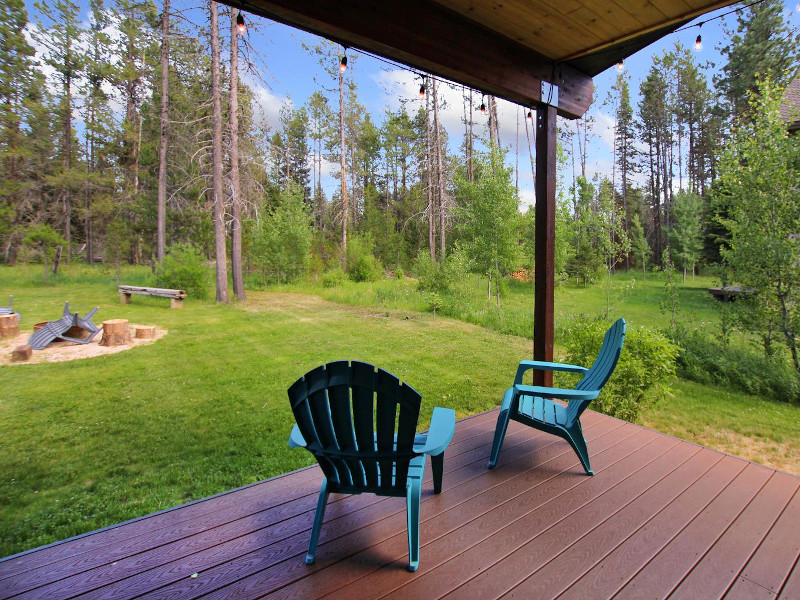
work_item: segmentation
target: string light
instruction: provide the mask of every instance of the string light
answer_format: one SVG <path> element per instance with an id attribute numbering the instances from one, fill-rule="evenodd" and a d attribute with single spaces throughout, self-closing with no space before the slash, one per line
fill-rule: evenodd
<path id="1" fill-rule="evenodd" d="M 528 121 L 532 121 L 532 111 L 529 110 L 527 113 L 526 118 Z"/>
<path id="2" fill-rule="evenodd" d="M 698 34 L 698 35 L 695 42 L 694 49 L 699 52 L 702 48 L 702 38 L 700 34 Z"/>
<path id="3" fill-rule="evenodd" d="M 238 34 L 240 35 L 244 35 L 246 31 L 246 27 L 244 17 L 240 9 L 236 19 Z"/>
<path id="4" fill-rule="evenodd" d="M 617 69 L 620 73 L 621 72 L 624 70 L 624 61 L 622 60 L 620 60 L 617 65 Z"/>
<path id="5" fill-rule="evenodd" d="M 485 95 L 482 97 L 482 101 L 480 105 L 479 109 L 481 113 L 485 114 L 486 110 L 485 99 Z"/>
<path id="6" fill-rule="evenodd" d="M 420 99 L 424 99 L 426 91 L 426 88 L 424 84 L 421 84 L 419 90 L 419 95 Z"/>
<path id="7" fill-rule="evenodd" d="M 346 71 L 348 63 L 348 60 L 346 54 L 346 49 L 344 49 L 340 61 L 339 69 L 342 74 Z"/>

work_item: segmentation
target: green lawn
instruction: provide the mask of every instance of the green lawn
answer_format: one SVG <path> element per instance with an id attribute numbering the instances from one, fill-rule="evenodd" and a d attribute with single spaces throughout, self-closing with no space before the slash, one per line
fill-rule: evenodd
<path id="1" fill-rule="evenodd" d="M 393 372 L 423 393 L 423 428 L 434 405 L 453 407 L 460 417 L 496 407 L 520 359 L 530 355 L 531 340 L 415 310 L 426 308 L 410 281 L 351 285 L 331 291 L 308 284 L 278 291 L 250 292 L 247 304 L 218 306 L 209 301 L 188 299 L 183 310 L 169 310 L 167 300 L 135 296 L 131 305 L 120 306 L 112 271 L 68 266 L 56 285 L 42 286 L 40 268 L 0 268 L 0 299 L 12 292 L 27 331 L 36 322 L 59 317 L 65 299 L 82 314 L 98 304 L 96 322 L 117 317 L 170 330 L 167 336 L 155 343 L 117 354 L 64 363 L 0 367 L 0 440 L 0 556 L 16 552 L 235 487 L 309 464 L 308 453 L 288 450 L 286 442 L 292 422 L 285 389 L 301 374 L 323 362 L 345 358 L 369 361 Z M 645 415 L 642 421 L 664 431 L 800 473 L 800 408 L 678 381 L 674 396 Z M 656 284 L 626 298 L 620 313 L 639 323 L 664 319 L 657 309 Z M 559 313 L 564 320 L 571 310 L 588 314 L 597 302 L 598 290 L 567 288 L 558 291 Z M 530 293 L 515 285 L 505 301 L 516 310 L 530 310 Z M 122 274 L 124 283 L 145 283 L 148 271 L 131 268 Z M 707 310 L 698 282 L 684 292 L 697 295 L 699 310 Z M 302 290 L 357 304 L 333 303 Z"/>

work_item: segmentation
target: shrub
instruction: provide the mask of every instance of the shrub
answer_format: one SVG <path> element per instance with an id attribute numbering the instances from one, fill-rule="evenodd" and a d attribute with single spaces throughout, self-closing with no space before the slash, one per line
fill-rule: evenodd
<path id="1" fill-rule="evenodd" d="M 398 266 L 394 273 L 394 277 L 396 280 L 403 281 L 405 278 L 405 273 L 402 267 Z"/>
<path id="2" fill-rule="evenodd" d="M 734 387 L 750 394 L 764 396 L 777 400 L 800 404 L 800 377 L 782 354 L 768 358 L 752 349 L 734 347 L 709 338 L 697 331 L 689 331 L 678 327 L 672 335 L 673 339 L 681 348 L 677 361 L 678 374 L 683 378 L 705 384 Z"/>
<path id="3" fill-rule="evenodd" d="M 466 252 L 461 248 L 456 246 L 447 257 L 443 265 L 432 259 L 428 251 L 424 248 L 420 250 L 414 263 L 414 269 L 418 279 L 418 288 L 422 291 L 429 291 L 444 294 L 451 292 L 462 282 L 466 279 L 469 272 L 470 262 Z"/>
<path id="4" fill-rule="evenodd" d="M 628 328 L 624 345 L 619 361 L 613 374 L 592 406 L 601 412 L 630 421 L 635 421 L 643 409 L 653 404 L 668 391 L 666 384 L 676 374 L 676 357 L 680 348 L 661 333 L 644 328 Z M 576 319 L 574 324 L 567 329 L 567 362 L 589 367 L 598 354 L 604 334 L 610 323 L 602 319 Z"/>
<path id="5" fill-rule="evenodd" d="M 347 275 L 341 267 L 337 266 L 332 269 L 325 272 L 322 276 L 322 283 L 324 288 L 333 288 L 341 285 L 347 280 Z"/>
<path id="6" fill-rule="evenodd" d="M 379 261 L 373 254 L 373 244 L 370 236 L 357 236 L 352 238 L 348 241 L 347 252 L 347 273 L 351 280 L 358 282 L 369 282 L 376 281 L 382 277 L 383 269 Z"/>
<path id="7" fill-rule="evenodd" d="M 207 271 L 202 257 L 199 251 L 191 245 L 186 243 L 179 243 L 171 246 L 168 252 L 157 269 L 157 285 L 169 288 L 185 290 L 190 298 L 206 298 L 208 293 Z"/>
<path id="8" fill-rule="evenodd" d="M 295 185 L 291 185 L 278 194 L 276 205 L 266 214 L 261 219 L 252 241 L 250 259 L 255 269 L 259 271 L 265 283 L 277 282 L 284 283 L 296 280 L 307 270 L 310 260 L 312 233 L 309 211 L 304 201 L 302 191 Z"/>

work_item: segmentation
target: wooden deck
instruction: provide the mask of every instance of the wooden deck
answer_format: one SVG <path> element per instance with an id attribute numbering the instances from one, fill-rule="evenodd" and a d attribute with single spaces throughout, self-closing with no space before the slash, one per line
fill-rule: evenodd
<path id="1" fill-rule="evenodd" d="M 303 564 L 321 474 L 317 468 L 308 468 L 224 494 L 0 560 L 0 598 L 242 598 L 441 598 L 485 599 L 502 597 L 529 598 L 800 598 L 800 478 L 588 411 L 583 418 L 595 477 L 586 477 L 568 443 L 511 422 L 497 469 L 485 469 L 497 411 L 460 421 L 446 457 L 443 494 L 432 495 L 429 468 L 422 506 L 420 569 L 414 574 L 405 571 L 407 550 L 404 500 L 371 496 L 331 496 L 314 566 Z"/>

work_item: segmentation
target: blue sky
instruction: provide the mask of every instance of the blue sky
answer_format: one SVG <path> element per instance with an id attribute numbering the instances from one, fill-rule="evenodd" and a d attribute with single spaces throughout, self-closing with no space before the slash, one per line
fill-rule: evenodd
<path id="1" fill-rule="evenodd" d="M 333 89 L 334 83 L 318 63 L 318 58 L 304 49 L 303 45 L 312 46 L 321 42 L 320 38 L 272 21 L 247 14 L 247 41 L 254 51 L 251 55 L 258 67 L 258 76 L 244 74 L 243 78 L 255 89 L 259 106 L 257 112 L 273 129 L 277 127 L 280 108 L 286 102 L 299 108 L 322 85 Z M 390 65 L 351 49 L 348 53 L 350 65 L 346 76 L 356 81 L 359 100 L 371 114 L 375 123 L 380 123 L 387 108 L 395 110 L 406 100 L 409 112 L 416 111 L 420 104 L 418 93 L 420 81 L 413 73 Z M 736 25 L 736 14 L 710 21 L 712 17 L 731 11 L 729 7 L 706 15 L 693 23 L 705 22 L 701 29 L 694 27 L 669 35 L 627 59 L 624 68 L 630 79 L 631 100 L 635 110 L 638 100 L 638 89 L 652 63 L 652 59 L 679 42 L 692 49 L 698 32 L 703 34 L 703 49 L 695 55 L 709 76 L 723 63 L 718 49 L 726 43 L 723 24 L 733 31 Z M 591 177 L 611 173 L 614 119 L 612 107 L 602 105 L 617 77 L 617 69 L 613 67 L 595 77 L 595 101 L 588 114 L 594 118 L 593 135 L 588 148 L 587 174 Z M 519 132 L 520 199 L 523 210 L 534 201 L 533 184 L 525 137 L 524 110 L 502 100 L 498 105 L 502 144 L 509 150 L 507 161 L 512 167 L 517 161 L 517 119 L 520 119 Z M 441 86 L 440 91 L 446 103 L 441 116 L 449 135 L 451 152 L 457 152 L 463 136 L 461 89 Z M 197 0 L 185 0 L 177 3 L 187 18 L 196 23 L 203 23 L 207 18 L 206 4 Z M 785 0 L 787 17 L 797 26 L 800 22 L 800 14 L 793 0 Z M 338 181 L 328 176 L 323 179 L 323 186 L 328 197 L 338 188 Z M 486 117 L 476 111 L 475 120 L 478 127 L 485 127 Z M 83 1 L 84 19 L 88 22 L 88 3 Z M 560 127 L 574 127 L 573 123 L 560 119 Z M 338 107 L 338 97 L 331 93 L 332 104 Z M 221 19 L 221 24 L 227 32 L 227 19 Z"/>

